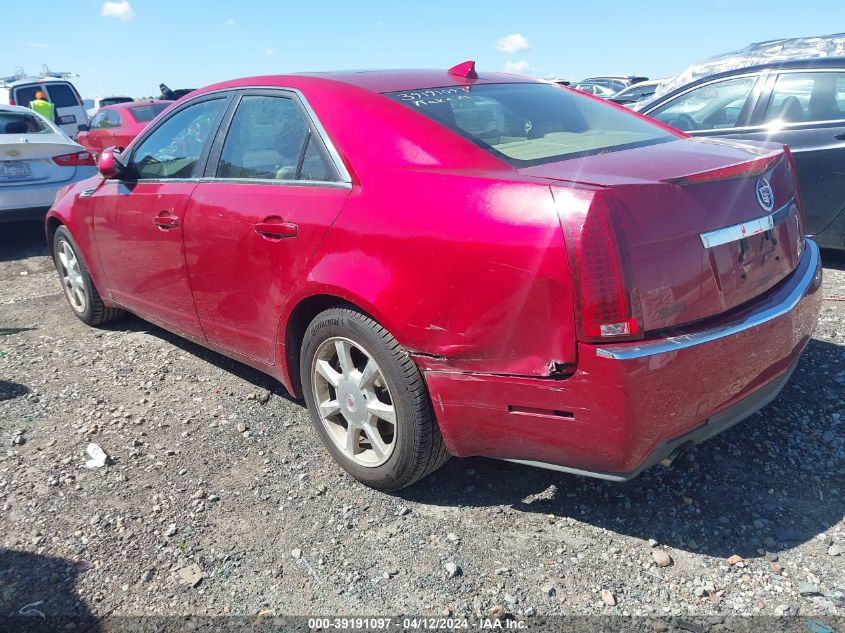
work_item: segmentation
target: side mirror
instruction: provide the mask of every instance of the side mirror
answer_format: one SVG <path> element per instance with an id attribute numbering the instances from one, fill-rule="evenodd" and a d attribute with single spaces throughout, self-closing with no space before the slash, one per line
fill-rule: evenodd
<path id="1" fill-rule="evenodd" d="M 125 170 L 123 164 L 119 161 L 117 157 L 122 149 L 118 147 L 110 147 L 103 150 L 99 157 L 97 166 L 99 174 L 105 179 L 110 179 L 119 178 Z"/>
<path id="2" fill-rule="evenodd" d="M 80 124 L 78 127 L 78 131 L 81 132 L 87 132 L 90 130 L 89 125 L 85 124 Z"/>

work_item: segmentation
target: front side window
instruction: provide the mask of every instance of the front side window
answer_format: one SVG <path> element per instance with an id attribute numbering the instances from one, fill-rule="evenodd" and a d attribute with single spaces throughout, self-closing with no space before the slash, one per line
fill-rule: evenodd
<path id="1" fill-rule="evenodd" d="M 40 117 L 24 112 L 0 111 L 0 135 L 5 134 L 29 134 L 46 133 L 52 131 L 47 124 Z"/>
<path id="2" fill-rule="evenodd" d="M 226 137 L 216 174 L 217 178 L 238 179 L 285 180 L 333 180 L 334 176 L 316 140 L 312 138 L 307 122 L 294 101 L 286 97 L 256 95 L 243 97 L 234 115 Z"/>
<path id="3" fill-rule="evenodd" d="M 723 129 L 736 127 L 743 108 L 757 81 L 757 77 L 742 77 L 711 83 L 691 90 L 648 113 L 653 118 L 684 131 L 694 131 Z"/>
<path id="4" fill-rule="evenodd" d="M 823 72 L 801 72 L 780 74 L 775 83 L 765 118 L 766 123 L 778 121 L 784 123 L 819 122 L 845 119 L 845 73 Z"/>
<path id="5" fill-rule="evenodd" d="M 163 122 L 148 136 L 144 139 L 134 152 L 131 161 L 130 167 L 137 179 L 189 178 L 193 176 L 200 156 L 210 140 L 215 122 L 227 99 L 221 97 L 195 104 L 183 109 Z"/>
<path id="6" fill-rule="evenodd" d="M 90 125 L 90 129 L 106 129 L 119 127 L 121 123 L 119 114 L 113 110 L 100 110 L 91 121 Z"/>
<path id="7" fill-rule="evenodd" d="M 440 123 L 516 167 L 535 165 L 601 152 L 616 151 L 673 140 L 678 137 L 635 115 L 553 84 L 537 83 L 510 83 L 437 88 L 387 93 L 386 96 Z"/>

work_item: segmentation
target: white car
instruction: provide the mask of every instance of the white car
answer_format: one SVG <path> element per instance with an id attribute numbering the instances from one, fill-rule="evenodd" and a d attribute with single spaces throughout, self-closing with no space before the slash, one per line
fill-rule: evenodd
<path id="1" fill-rule="evenodd" d="M 0 223 L 31 219 L 42 219 L 53 203 L 58 191 L 67 185 L 94 175 L 96 171 L 93 157 L 85 148 L 70 139 L 58 126 L 25 107 L 0 105 Z"/>
<path id="2" fill-rule="evenodd" d="M 83 104 L 90 121 L 100 108 L 108 105 L 112 105 L 120 103 L 125 103 L 134 101 L 133 97 L 123 96 L 108 96 L 104 97 L 98 96 L 96 97 L 83 99 Z"/>

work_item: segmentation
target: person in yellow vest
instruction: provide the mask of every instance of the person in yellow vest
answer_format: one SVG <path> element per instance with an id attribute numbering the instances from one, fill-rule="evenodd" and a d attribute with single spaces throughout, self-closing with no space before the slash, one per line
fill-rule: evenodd
<path id="1" fill-rule="evenodd" d="M 53 104 L 46 100 L 46 94 L 42 91 L 38 91 L 35 96 L 36 98 L 30 102 L 28 107 L 50 121 L 55 121 L 55 108 Z"/>

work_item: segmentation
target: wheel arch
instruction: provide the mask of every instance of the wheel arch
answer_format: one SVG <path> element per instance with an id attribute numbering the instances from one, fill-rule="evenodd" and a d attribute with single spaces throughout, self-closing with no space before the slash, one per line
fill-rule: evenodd
<path id="1" fill-rule="evenodd" d="M 65 223 L 57 216 L 51 215 L 46 218 L 45 227 L 48 248 L 51 258 L 55 256 L 53 243 L 56 232 L 60 226 L 65 226 Z"/>
<path id="2" fill-rule="evenodd" d="M 290 393 L 296 397 L 302 397 L 300 381 L 299 359 L 303 338 L 308 325 L 319 313 L 331 308 L 344 307 L 356 310 L 376 321 L 389 330 L 390 328 L 374 314 L 371 308 L 366 307 L 366 302 L 356 298 L 348 297 L 344 292 L 326 290 L 299 298 L 281 321 L 279 330 L 277 355 L 281 359 L 280 378 Z"/>

